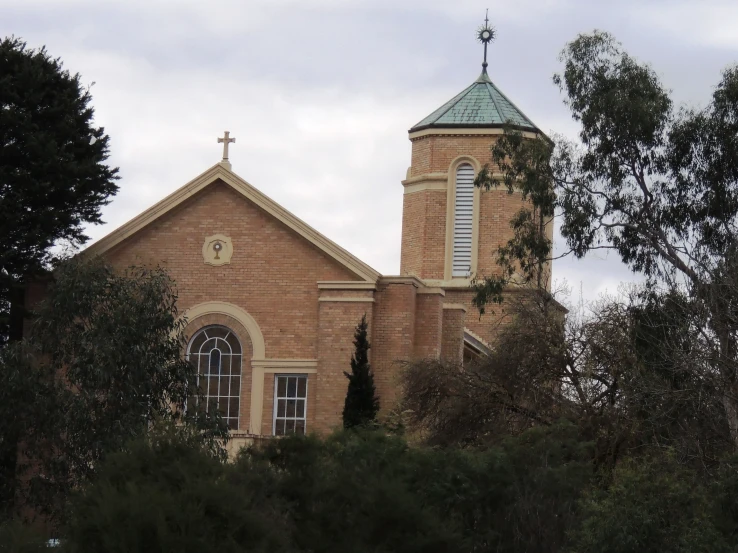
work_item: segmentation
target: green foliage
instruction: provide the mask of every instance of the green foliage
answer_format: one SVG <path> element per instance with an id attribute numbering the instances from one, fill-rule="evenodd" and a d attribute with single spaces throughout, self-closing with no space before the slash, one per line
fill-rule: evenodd
<path id="1" fill-rule="evenodd" d="M 674 291 L 664 293 L 643 288 L 638 294 L 635 302 L 628 306 L 629 333 L 636 362 L 620 371 L 620 402 L 621 420 L 627 419 L 633 434 L 633 448 L 646 446 L 670 449 L 680 462 L 691 464 L 697 468 L 716 465 L 725 454 L 733 450 L 721 392 L 721 378 L 705 360 L 701 334 L 703 326 L 695 324 L 694 302 L 684 295 Z"/>
<path id="2" fill-rule="evenodd" d="M 582 520 L 580 528 L 574 534 L 572 553 L 629 553 L 633 552 L 656 553 L 667 551 L 677 553 L 719 553 L 733 550 L 715 524 L 715 508 L 708 491 L 693 475 L 666 455 L 656 459 L 627 463 L 615 469 L 613 481 L 607 489 L 592 491 L 582 502 Z"/>
<path id="3" fill-rule="evenodd" d="M 226 436 L 225 427 L 218 418 L 210 418 L 192 409 L 185 413 L 183 408 L 187 400 L 197 394 L 195 368 L 183 359 L 184 338 L 182 333 L 185 322 L 178 315 L 174 285 L 164 269 L 133 267 L 122 273 L 99 261 L 75 259 L 65 263 L 56 270 L 44 300 L 38 308 L 29 341 L 18 346 L 15 355 L 3 357 L 2 378 L 10 382 L 9 403 L 1 408 L 21 415 L 0 418 L 0 436 L 16 437 L 3 444 L 11 452 L 20 442 L 26 466 L 13 467 L 15 482 L 24 475 L 24 468 L 32 468 L 21 489 L 39 512 L 61 521 L 70 491 L 94 477 L 99 464 L 109 453 L 121 450 L 129 440 L 146 434 L 156 423 L 181 422 L 199 429 L 201 439 L 215 451 L 221 451 L 220 440 Z M 9 495 L 7 501 L 11 502 L 18 495 Z"/>
<path id="4" fill-rule="evenodd" d="M 349 428 L 368 425 L 374 422 L 379 409 L 379 400 L 377 395 L 371 370 L 368 359 L 368 351 L 370 347 L 367 335 L 368 325 L 365 314 L 356 329 L 354 340 L 355 352 L 351 360 L 351 373 L 343 372 L 349 381 L 343 413 L 343 424 L 345 428 Z"/>
<path id="5" fill-rule="evenodd" d="M 556 551 L 565 538 L 565 528 L 572 519 L 577 498 L 592 476 L 589 448 L 572 425 L 562 424 L 549 429 L 537 429 L 483 452 L 452 449 L 411 448 L 402 439 L 375 432 L 350 432 L 337 434 L 326 440 L 293 438 L 270 443 L 264 450 L 248 452 L 241 460 L 265 459 L 285 476 L 279 490 L 295 508 L 296 542 L 299 549 L 325 552 L 354 551 Z"/>
<path id="6" fill-rule="evenodd" d="M 436 449 L 409 446 L 403 439 L 364 429 L 337 433 L 327 438 L 291 436 L 242 451 L 234 463 L 227 463 L 202 444 L 197 434 L 172 425 L 148 434 L 102 460 L 94 480 L 73 496 L 70 521 L 61 535 L 65 551 L 80 553 L 103 551 L 256 551 L 330 553 L 453 552 L 536 553 L 597 553 L 730 551 L 738 528 L 736 493 L 738 482 L 735 459 L 727 459 L 711 484 L 669 455 L 656 455 L 620 464 L 611 476 L 593 471 L 592 448 L 575 425 L 562 421 L 545 428 L 536 428 L 484 450 Z M 23 543 L 24 528 L 16 526 L 4 535 L 7 543 Z"/>
<path id="7" fill-rule="evenodd" d="M 7 521 L 0 524 L 0 550 L 4 553 L 37 553 L 44 552 L 48 553 L 47 540 L 43 538 L 43 533 L 29 526 L 24 525 L 17 521 Z"/>
<path id="8" fill-rule="evenodd" d="M 267 462 L 281 473 L 278 493 L 291 504 L 295 527 L 294 542 L 297 550 L 329 553 L 346 551 L 367 552 L 382 552 L 459 551 L 459 536 L 450 525 L 444 522 L 442 514 L 434 505 L 421 502 L 414 487 L 415 454 L 402 440 L 367 431 L 339 433 L 328 439 L 293 437 L 269 443 L 264 450 L 253 450 L 240 457 L 239 464 L 246 471 L 255 462 Z"/>
<path id="9" fill-rule="evenodd" d="M 202 446 L 197 438 L 171 428 L 130 443 L 124 450 L 105 457 L 95 479 L 73 498 L 70 523 L 63 535 L 65 550 L 77 553 L 97 551 L 271 551 L 327 553 L 456 552 L 559 552 L 566 539 L 566 529 L 576 521 L 577 499 L 592 479 L 588 445 L 571 424 L 558 424 L 548 430 L 538 429 L 486 451 L 443 450 L 410 447 L 403 439 L 364 429 L 337 433 L 327 438 L 291 436 L 242 451 L 234 463 L 226 463 Z"/>
<path id="10" fill-rule="evenodd" d="M 179 432 L 169 430 L 132 443 L 123 451 L 110 455 L 103 464 L 93 484 L 75 499 L 68 533 L 65 537 L 65 550 L 74 553 L 98 552 L 127 553 L 135 551 L 228 552 L 271 552 L 292 551 L 288 547 L 290 530 L 287 507 L 274 493 L 274 482 L 277 475 L 266 467 L 253 464 L 246 470 L 238 470 L 232 465 L 226 464 L 196 440 L 183 438 Z"/>
<path id="11" fill-rule="evenodd" d="M 444 461 L 434 473 L 420 476 L 428 480 L 423 486 L 425 500 L 439 506 L 459 528 L 472 551 L 545 553 L 561 551 L 567 541 L 567 531 L 578 522 L 577 500 L 593 481 L 592 448 L 573 424 L 562 421 L 547 428 L 536 428 L 504 441 L 500 445 L 481 452 L 470 451 L 446 454 Z"/>
<path id="12" fill-rule="evenodd" d="M 17 342 L 0 349 L 0 521 L 11 516 L 16 507 L 19 496 L 16 492 L 17 485 L 27 474 L 27 463 L 18 463 L 19 444 L 30 444 L 37 440 L 44 441 L 44 436 L 55 422 L 56 416 L 64 411 L 59 392 L 49 368 L 33 362 L 33 357 Z"/>
<path id="13" fill-rule="evenodd" d="M 473 285 L 475 292 L 473 303 L 482 314 L 489 303 L 502 303 L 504 290 L 513 278 L 522 277 L 522 282 L 543 291 L 548 287 L 546 263 L 551 260 L 552 244 L 546 232 L 546 226 L 552 224 L 555 211 L 556 199 L 552 185 L 549 164 L 553 145 L 548 139 L 542 138 L 531 140 L 511 126 L 495 143 L 492 149 L 492 162 L 497 167 L 500 177 L 494 175 L 488 164 L 482 168 L 475 179 L 475 185 L 489 189 L 502 184 L 510 194 L 517 191 L 524 200 L 530 201 L 529 206 L 522 207 L 509 221 L 514 236 L 498 249 L 497 262 L 502 271 L 500 275 L 475 278 Z"/>
<path id="14" fill-rule="evenodd" d="M 44 48 L 37 50 L 28 49 L 22 40 L 10 37 L 0 41 L 0 243 L 4 244 L 0 258 L 0 340 L 7 337 L 11 294 L 24 279 L 42 269 L 50 259 L 50 248 L 62 240 L 76 247 L 87 240 L 82 228 L 88 223 L 101 223 L 100 210 L 116 192 L 117 169 L 107 167 L 109 139 L 102 128 L 94 127 L 90 90 L 83 88 L 79 74 L 73 75 L 64 69 L 60 60 L 52 58 Z"/>

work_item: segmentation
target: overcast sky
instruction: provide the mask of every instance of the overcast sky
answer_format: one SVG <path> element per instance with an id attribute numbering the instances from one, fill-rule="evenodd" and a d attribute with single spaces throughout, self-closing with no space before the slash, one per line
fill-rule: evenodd
<path id="1" fill-rule="evenodd" d="M 89 229 L 92 238 L 102 237 L 219 161 L 222 150 L 215 140 L 226 129 L 238 139 L 230 154 L 234 172 L 385 275 L 399 273 L 402 185 L 411 155 L 406 130 L 471 83 L 479 75 L 482 51 L 474 36 L 487 8 L 499 38 L 491 45 L 489 74 L 493 80 L 541 130 L 576 137 L 577 129 L 550 78 L 560 67 L 558 52 L 578 34 L 598 28 L 613 33 L 631 54 L 652 64 L 678 103 L 705 106 L 723 69 L 738 60 L 738 1 L 576 0 L 198 0 L 0 0 L 0 34 L 22 37 L 33 47 L 44 45 L 92 87 L 96 121 L 111 135 L 111 164 L 120 167 L 120 192 L 104 211 L 105 225 Z M 591 299 L 635 277 L 614 257 L 600 254 L 583 261 L 565 260 L 554 264 L 554 276 Z"/>

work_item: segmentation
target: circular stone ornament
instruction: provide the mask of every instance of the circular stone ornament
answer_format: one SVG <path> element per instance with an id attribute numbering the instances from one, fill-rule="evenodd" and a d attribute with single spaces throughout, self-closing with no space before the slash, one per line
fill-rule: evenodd
<path id="1" fill-rule="evenodd" d="M 202 248 L 202 253 L 205 264 L 215 266 L 219 266 L 229 264 L 233 253 L 233 248 L 231 238 L 222 234 L 217 234 L 206 237 Z"/>

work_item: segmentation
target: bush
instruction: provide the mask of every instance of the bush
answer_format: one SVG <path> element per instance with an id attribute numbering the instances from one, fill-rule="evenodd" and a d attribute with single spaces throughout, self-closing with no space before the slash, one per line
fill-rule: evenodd
<path id="1" fill-rule="evenodd" d="M 664 553 L 715 553 L 731 551 L 715 524 L 714 502 L 707 489 L 697 481 L 695 475 L 665 455 L 658 458 L 625 463 L 615 470 L 613 481 L 607 489 L 590 492 L 582 502 L 582 520 L 580 528 L 574 533 L 572 553 Z"/>

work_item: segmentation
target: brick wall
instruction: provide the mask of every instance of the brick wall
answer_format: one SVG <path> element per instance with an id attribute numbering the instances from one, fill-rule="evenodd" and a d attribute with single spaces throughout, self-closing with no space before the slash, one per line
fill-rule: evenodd
<path id="1" fill-rule="evenodd" d="M 444 279 L 447 220 L 447 190 L 420 190 L 404 195 L 401 265 L 401 274 L 413 274 L 423 279 Z M 473 157 L 482 165 L 491 163 L 491 148 L 498 136 L 491 135 L 431 135 L 412 139 L 412 164 L 409 170 L 409 177 L 419 179 L 412 184 L 423 183 L 423 175 L 448 174 L 452 162 L 461 155 Z M 514 236 L 509 221 L 525 204 L 518 193 L 509 194 L 505 187 L 500 187 L 488 191 L 483 189 L 480 194 L 477 257 L 477 275 L 482 276 L 492 276 L 500 273 L 496 260 L 498 248 Z M 549 225 L 547 235 L 552 236 L 553 226 Z"/>
<path id="2" fill-rule="evenodd" d="M 274 218 L 263 212 L 227 185 L 216 183 L 208 187 L 107 253 L 106 257 L 119 266 L 144 263 L 162 264 L 178 284 L 179 296 L 178 304 L 181 311 L 204 301 L 224 301 L 240 306 L 256 320 L 264 336 L 267 358 L 316 358 L 318 307 L 318 280 L 359 280 L 353 274 Z M 205 238 L 218 232 L 232 238 L 233 252 L 231 264 L 216 267 L 204 264 L 201 251 Z"/>
<path id="3" fill-rule="evenodd" d="M 396 277 L 382 277 L 377 286 L 372 338 L 372 362 L 377 390 L 380 396 L 381 409 L 385 411 L 393 408 L 396 402 L 399 371 L 403 368 L 401 362 L 413 357 L 416 328 L 416 299 L 417 287 L 422 284 L 415 279 Z"/>
<path id="4" fill-rule="evenodd" d="M 372 304 L 324 304 L 318 302 L 318 281 L 358 281 L 357 277 L 277 220 L 263 212 L 227 185 L 214 183 L 108 252 L 105 256 L 117 267 L 146 263 L 163 265 L 176 282 L 179 293 L 178 305 L 181 311 L 204 301 L 221 301 L 235 304 L 249 313 L 259 326 L 264 337 L 267 359 L 318 359 L 320 309 L 324 305 L 329 308 L 322 318 L 324 327 L 333 324 L 330 306 L 350 305 L 356 312 L 347 313 L 343 326 L 335 327 L 335 361 L 327 362 L 324 383 L 314 374 L 309 375 L 307 424 L 309 429 L 326 428 L 341 420 L 335 416 L 339 398 L 342 409 L 346 380 L 341 371 L 348 369 L 352 346 L 353 331 L 366 307 Z M 248 431 L 251 402 L 251 341 L 245 328 L 225 315 L 205 315 L 191 322 L 187 329 L 188 336 L 206 324 L 221 324 L 234 330 L 244 346 L 239 432 Z M 217 267 L 204 264 L 201 251 L 205 238 L 218 232 L 230 237 L 233 245 L 231 264 Z M 272 432 L 272 419 L 274 374 L 267 372 L 264 379 L 263 405 L 261 429 L 269 436 Z M 321 411 L 318 400 L 323 384 L 326 403 Z M 352 296 L 366 291 L 349 291 Z M 336 377 L 340 365 L 340 379 Z"/>
<path id="5" fill-rule="evenodd" d="M 465 309 L 453 304 L 447 304 L 443 310 L 443 332 L 441 357 L 445 360 L 454 363 L 461 364 L 463 357 L 463 337 L 465 322 Z"/>
<path id="6" fill-rule="evenodd" d="M 403 213 L 400 275 L 412 275 L 427 279 L 442 279 L 444 275 L 446 230 L 447 200 L 447 190 L 423 190 L 403 195 Z"/>
<path id="7" fill-rule="evenodd" d="M 369 324 L 368 334 L 372 343 L 373 333 L 372 325 L 374 304 L 370 302 L 342 301 L 320 301 L 319 306 L 318 337 L 318 364 L 315 411 L 315 420 L 313 428 L 319 432 L 327 432 L 342 424 L 342 415 L 348 384 L 344 372 L 350 372 L 350 361 L 355 350 L 353 339 L 356 327 L 365 313 Z M 336 291 L 328 290 L 322 292 L 325 297 L 335 297 Z M 370 350 L 370 361 L 373 357 L 374 352 Z M 377 347 L 374 342 L 371 347 Z"/>
<path id="8" fill-rule="evenodd" d="M 497 137 L 493 135 L 428 135 L 423 137 L 412 139 L 412 153 L 410 173 L 411 177 L 417 176 L 432 172 L 447 172 L 450 165 L 454 159 L 461 155 L 472 156 L 482 164 L 491 163 L 491 147 Z"/>
<path id="9" fill-rule="evenodd" d="M 425 293 L 421 288 L 416 295 L 416 318 L 414 352 L 415 357 L 422 359 L 438 359 L 441 354 L 441 347 L 443 323 L 443 312 L 444 292 L 439 289 Z"/>

